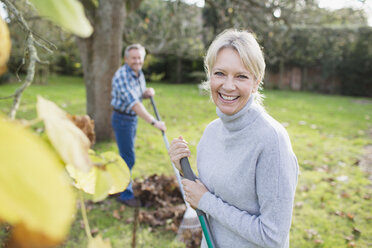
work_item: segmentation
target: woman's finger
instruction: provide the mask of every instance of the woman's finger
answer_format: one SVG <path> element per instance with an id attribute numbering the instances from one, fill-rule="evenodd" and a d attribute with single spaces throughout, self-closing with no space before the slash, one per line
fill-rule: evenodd
<path id="1" fill-rule="evenodd" d="M 178 160 L 182 158 L 183 157 L 189 157 L 191 154 L 190 150 L 186 149 L 184 149 L 182 150 L 171 151 L 170 150 L 169 155 L 172 161 L 174 160 Z"/>

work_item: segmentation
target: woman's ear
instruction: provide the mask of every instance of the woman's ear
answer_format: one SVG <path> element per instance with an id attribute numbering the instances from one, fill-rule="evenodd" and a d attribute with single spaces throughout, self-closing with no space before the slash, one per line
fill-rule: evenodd
<path id="1" fill-rule="evenodd" d="M 258 90 L 260 82 L 259 78 L 255 83 L 253 89 L 253 93 L 256 93 Z"/>

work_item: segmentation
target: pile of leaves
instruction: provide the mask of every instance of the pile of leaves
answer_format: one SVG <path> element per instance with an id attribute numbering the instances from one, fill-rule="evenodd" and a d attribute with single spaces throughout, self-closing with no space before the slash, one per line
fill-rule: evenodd
<path id="1" fill-rule="evenodd" d="M 158 175 L 154 174 L 146 178 L 134 180 L 133 189 L 135 194 L 141 201 L 145 209 L 140 211 L 138 218 L 139 222 L 143 224 L 147 224 L 152 228 L 165 227 L 165 229 L 177 233 L 179 240 L 185 243 L 187 247 L 200 247 L 202 235 L 201 228 L 195 229 L 191 229 L 179 228 L 181 224 L 186 207 L 183 200 L 176 177 L 172 176 Z"/>

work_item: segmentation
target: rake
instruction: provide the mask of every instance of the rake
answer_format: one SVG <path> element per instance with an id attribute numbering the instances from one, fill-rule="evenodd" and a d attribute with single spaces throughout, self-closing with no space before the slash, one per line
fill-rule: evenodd
<path id="1" fill-rule="evenodd" d="M 216 247 L 214 241 L 210 228 L 208 220 L 205 213 L 202 211 L 196 208 L 196 212 L 198 216 L 202 229 L 205 238 L 208 246 L 208 248 L 214 248 Z M 189 163 L 189 161 L 187 157 L 185 157 L 180 160 L 182 170 L 185 177 L 186 178 L 190 180 L 195 181 L 197 178 L 193 172 Z"/>
<path id="2" fill-rule="evenodd" d="M 180 190 L 182 194 L 182 196 L 186 206 L 186 210 L 179 228 L 178 234 L 180 235 L 182 232 L 182 230 L 199 229 L 200 225 L 198 217 L 196 212 L 189 204 L 185 199 L 183 188 L 181 182 L 181 178 L 179 172 L 176 168 L 174 164 L 171 162 L 175 175 L 176 175 Z M 149 97 L 154 110 L 156 117 L 158 121 L 161 121 L 160 116 L 158 111 L 153 97 Z M 167 151 L 169 150 L 169 144 L 168 140 L 164 131 L 161 131 L 162 133 L 163 138 Z"/>

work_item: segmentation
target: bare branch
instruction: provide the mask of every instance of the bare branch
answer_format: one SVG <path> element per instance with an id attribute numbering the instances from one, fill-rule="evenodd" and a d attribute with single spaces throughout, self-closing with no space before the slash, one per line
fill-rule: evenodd
<path id="1" fill-rule="evenodd" d="M 40 47 L 46 50 L 47 52 L 52 53 L 54 52 L 51 50 L 43 44 L 39 42 L 36 40 L 34 40 L 35 44 Z"/>
<path id="2" fill-rule="evenodd" d="M 11 119 L 15 119 L 16 113 L 18 109 L 21 100 L 22 94 L 26 88 L 28 88 L 31 84 L 34 78 L 35 72 L 35 63 L 39 60 L 38 58 L 36 49 L 34 45 L 34 39 L 31 33 L 29 33 L 29 35 L 27 39 L 27 46 L 29 54 L 30 60 L 28 67 L 27 74 L 24 84 L 19 88 L 15 91 L 13 105 L 10 112 L 9 116 Z"/>
<path id="3" fill-rule="evenodd" d="M 15 93 L 11 96 L 5 97 L 0 98 L 1 99 L 6 99 L 12 97 L 14 98 L 12 107 L 10 111 L 9 116 L 11 119 L 15 119 L 16 113 L 18 109 L 21 100 L 22 94 L 26 88 L 30 86 L 34 78 L 35 72 L 35 66 L 36 62 L 40 62 L 40 59 L 38 57 L 37 51 L 35 47 L 35 41 L 32 30 L 29 27 L 27 23 L 24 19 L 22 15 L 12 3 L 8 0 L 3 0 L 3 2 L 6 6 L 9 11 L 15 16 L 17 20 L 21 25 L 23 29 L 27 31 L 28 34 L 26 42 L 26 51 L 28 52 L 30 61 L 28 66 L 27 73 L 25 81 L 22 86 L 17 89 Z M 24 59 L 23 62 L 24 65 Z"/>

